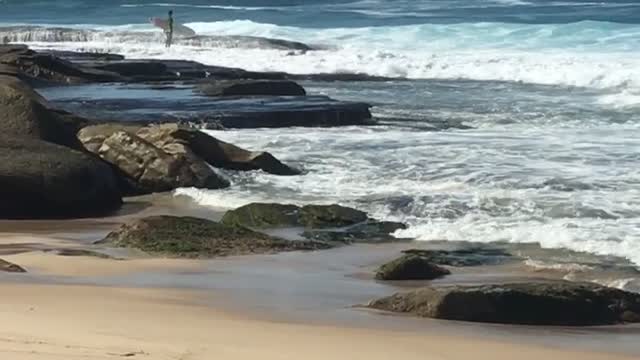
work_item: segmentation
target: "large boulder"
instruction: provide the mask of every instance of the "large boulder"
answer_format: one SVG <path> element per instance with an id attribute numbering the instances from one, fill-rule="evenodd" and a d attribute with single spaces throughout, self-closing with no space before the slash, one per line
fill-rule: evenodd
<path id="1" fill-rule="evenodd" d="M 189 258 L 271 253 L 286 251 L 309 250 L 315 250 L 329 248 L 328 244 L 319 242 L 305 241 L 292 241 L 276 238 L 241 227 L 223 224 L 203 219 L 190 217 L 155 216 L 136 220 L 107 235 L 107 237 L 98 243 L 122 247 L 132 248 L 173 257 L 185 257 Z"/>
<path id="2" fill-rule="evenodd" d="M 287 80 L 216 80 L 203 83 L 198 86 L 198 91 L 208 96 L 305 96 L 306 92 L 303 87 L 295 82 Z"/>
<path id="3" fill-rule="evenodd" d="M 383 265 L 376 271 L 375 278 L 379 280 L 431 280 L 450 274 L 450 271 L 437 265 L 432 264 L 427 260 L 421 257 L 413 255 L 405 255 L 401 257 Z"/>
<path id="4" fill-rule="evenodd" d="M 81 217 L 100 215 L 116 210 L 121 204 L 121 196 L 113 173 L 108 165 L 88 154 L 50 143 L 34 139 L 1 136 L 0 144 L 0 218 L 42 218 Z"/>
<path id="5" fill-rule="evenodd" d="M 162 124 L 164 125 L 142 127 L 135 134 L 161 148 L 172 146 L 177 143 L 188 147 L 198 156 L 214 167 L 232 170 L 246 171 L 251 170 L 262 170 L 268 173 L 279 175 L 296 175 L 300 173 L 298 170 L 285 165 L 268 152 L 253 152 L 219 140 L 200 131 L 175 124 Z"/>
<path id="6" fill-rule="evenodd" d="M 564 325 L 574 326 L 615 324 L 625 322 L 640 322 L 640 294 L 633 293 L 589 283 L 555 282 L 536 282 L 532 283 L 468 286 L 428 287 L 404 293 L 400 293 L 374 301 L 369 304 L 371 308 L 411 314 L 423 317 L 476 322 L 537 325 Z"/>
<path id="7" fill-rule="evenodd" d="M 0 123 L 3 135 L 11 137 L 23 137 L 42 140 L 78 149 L 81 147 L 67 118 L 49 109 L 45 100 L 27 85 L 15 77 L 5 76 L 0 76 Z"/>
<path id="8" fill-rule="evenodd" d="M 229 186 L 229 182 L 220 177 L 202 160 L 193 154 L 187 147 L 177 144 L 160 148 L 129 131 L 121 130 L 108 134 L 90 127 L 81 130 L 78 135 L 79 139 L 86 144 L 86 148 L 114 166 L 129 179 L 133 189 L 128 192 L 139 193 L 166 192 L 181 187 L 192 187 L 214 189 L 223 188 Z"/>

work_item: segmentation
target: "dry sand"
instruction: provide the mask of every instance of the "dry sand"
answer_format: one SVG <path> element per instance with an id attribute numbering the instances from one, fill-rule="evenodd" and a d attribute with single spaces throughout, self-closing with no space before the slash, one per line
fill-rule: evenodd
<path id="1" fill-rule="evenodd" d="M 497 343 L 452 337 L 440 337 L 409 332 L 385 331 L 271 323 L 236 317 L 201 306 L 188 304 L 198 299 L 198 293 L 182 291 L 73 286 L 37 285 L 0 285 L 1 294 L 0 359 L 14 360 L 113 359 L 121 358 L 193 360 L 232 359 L 310 359 L 404 359 L 436 360 L 445 359 L 538 360 L 542 359 L 619 360 L 633 358 L 619 355 L 573 352 L 536 347 Z"/>

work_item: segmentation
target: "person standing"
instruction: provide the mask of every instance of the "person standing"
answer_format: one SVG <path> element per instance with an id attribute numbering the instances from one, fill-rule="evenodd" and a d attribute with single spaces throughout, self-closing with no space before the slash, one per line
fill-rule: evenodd
<path id="1" fill-rule="evenodd" d="M 167 26 L 165 29 L 166 42 L 165 43 L 166 48 L 170 48 L 172 44 L 173 35 L 174 29 L 174 25 L 173 12 L 171 9 L 168 13 Z"/>

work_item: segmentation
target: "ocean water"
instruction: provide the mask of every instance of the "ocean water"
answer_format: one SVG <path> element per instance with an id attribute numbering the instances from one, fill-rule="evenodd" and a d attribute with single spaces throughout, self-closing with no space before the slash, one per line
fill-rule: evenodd
<path id="1" fill-rule="evenodd" d="M 225 173 L 233 182 L 232 188 L 215 192 L 181 188 L 178 192 L 210 206 L 233 207 L 256 201 L 338 203 L 354 206 L 386 219 L 407 222 L 411 227 L 396 234 L 424 240 L 536 243 L 548 248 L 562 248 L 625 258 L 640 267 L 640 3 L 636 0 L 322 0 L 212 0 L 189 0 L 166 3 L 150 1 L 60 1 L 0 0 L 0 40 L 26 42 L 37 48 L 114 52 L 133 57 L 193 59 L 208 64 L 297 73 L 358 72 L 399 78 L 395 81 L 352 83 L 307 83 L 309 93 L 374 103 L 373 114 L 383 122 L 383 126 L 334 129 L 264 129 L 212 132 L 217 137 L 253 149 L 264 149 L 305 170 L 305 176 L 277 177 L 262 173 Z M 150 16 L 161 16 L 173 8 L 177 20 L 198 31 L 199 39 L 180 39 L 170 50 L 163 49 L 162 34 L 146 22 Z M 304 42 L 315 50 L 295 51 L 227 35 L 256 36 Z M 433 131 L 434 123 L 460 122 L 474 129 Z"/>

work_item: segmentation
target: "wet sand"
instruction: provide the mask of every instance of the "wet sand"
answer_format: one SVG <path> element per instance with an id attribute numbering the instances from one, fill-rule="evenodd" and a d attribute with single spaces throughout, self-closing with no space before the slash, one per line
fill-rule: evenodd
<path id="1" fill-rule="evenodd" d="M 640 356 L 636 340 L 640 335 L 640 326 L 580 328 L 526 327 L 463 323 L 423 319 L 385 314 L 352 306 L 422 283 L 392 284 L 372 281 L 372 270 L 381 263 L 398 255 L 402 249 L 425 245 L 412 243 L 351 246 L 310 253 L 300 252 L 204 260 L 157 259 L 140 253 L 104 248 L 90 245 L 120 223 L 138 216 L 174 214 L 219 218 L 221 211 L 188 206 L 165 196 L 148 205 L 105 219 L 84 219 L 71 221 L 11 222 L 0 223 L 0 246 L 2 258 L 25 267 L 27 274 L 0 273 L 0 287 L 4 295 L 0 305 L 5 320 L 0 328 L 0 356 L 12 359 L 55 359 L 137 357 L 156 359 L 243 359 L 251 357 L 274 359 L 298 358 L 383 359 L 394 357 L 429 359 L 459 359 L 472 356 L 481 359 L 536 359 L 544 357 L 568 359 L 622 359 Z M 521 266 L 511 264 L 461 270 L 437 282 L 448 283 L 477 283 L 555 277 L 554 273 L 532 272 Z M 82 256 L 60 256 L 50 250 L 67 248 L 90 249 L 127 259 L 121 260 Z"/>
<path id="2" fill-rule="evenodd" d="M 510 359 L 534 360 L 545 359 L 616 360 L 631 359 L 635 357 L 591 352 L 570 351 L 473 339 L 467 337 L 343 327 L 275 323 L 249 319 L 214 310 L 209 307 L 188 304 L 201 295 L 184 291 L 40 285 L 0 285 L 3 296 L 0 306 L 4 322 L 0 329 L 0 354 L 2 358 L 15 360 L 102 359 L 130 358 L 186 360 L 211 359 L 241 360 L 250 359 L 388 359 L 392 358 L 429 360 L 482 359 Z"/>

